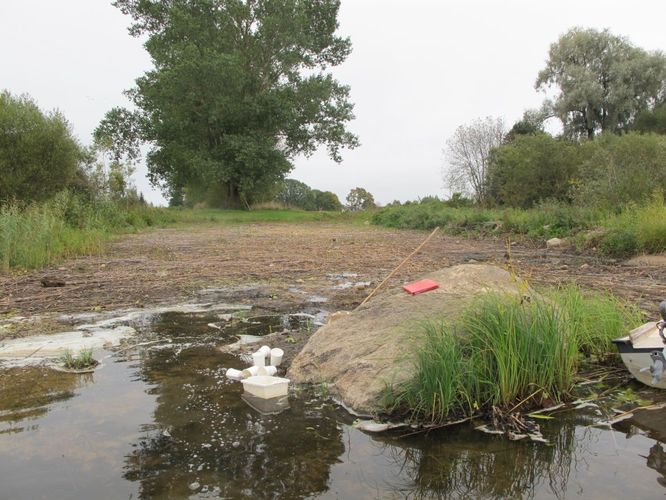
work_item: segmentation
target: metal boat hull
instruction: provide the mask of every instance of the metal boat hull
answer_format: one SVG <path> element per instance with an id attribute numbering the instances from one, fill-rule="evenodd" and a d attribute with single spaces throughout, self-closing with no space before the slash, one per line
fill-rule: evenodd
<path id="1" fill-rule="evenodd" d="M 622 360 L 627 368 L 636 379 L 642 383 L 649 386 L 662 389 L 666 389 L 666 373 L 657 383 L 653 383 L 653 378 L 648 369 L 653 362 L 650 354 L 656 351 L 662 352 L 665 346 L 658 334 L 655 323 L 646 323 L 646 324 L 632 331 L 628 336 L 614 340 L 613 342 L 618 349 Z"/>

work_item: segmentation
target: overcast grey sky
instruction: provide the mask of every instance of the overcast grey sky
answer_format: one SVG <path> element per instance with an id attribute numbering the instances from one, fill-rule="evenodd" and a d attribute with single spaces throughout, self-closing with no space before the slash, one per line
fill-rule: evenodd
<path id="1" fill-rule="evenodd" d="M 344 163 L 337 165 L 323 154 L 297 159 L 291 176 L 318 189 L 335 191 L 342 201 L 352 187 L 366 187 L 380 203 L 444 194 L 441 172 L 445 140 L 461 124 L 486 115 L 502 116 L 509 125 L 521 116 L 525 108 L 538 106 L 544 98 L 532 88 L 538 72 L 544 65 L 549 45 L 572 26 L 607 28 L 648 50 L 666 50 L 665 0 L 511 1 L 435 1 L 341 0 L 340 33 L 351 37 L 354 51 L 345 64 L 334 70 L 338 79 L 350 86 L 356 117 L 349 127 L 360 136 L 362 146 L 344 154 Z M 151 66 L 139 40 L 130 37 L 125 29 L 130 22 L 106 0 L 1 0 L 0 19 L 0 89 L 30 94 L 43 109 L 58 108 L 66 115 L 81 143 L 89 143 L 92 130 L 110 107 L 127 104 L 121 92 L 133 85 L 133 80 Z M 141 170 L 136 175 L 136 184 L 153 203 L 164 200 L 149 186 Z"/>

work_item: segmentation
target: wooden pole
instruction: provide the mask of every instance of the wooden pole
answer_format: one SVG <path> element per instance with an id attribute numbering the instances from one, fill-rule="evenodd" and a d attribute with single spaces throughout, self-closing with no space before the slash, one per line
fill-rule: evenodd
<path id="1" fill-rule="evenodd" d="M 369 299 L 373 297 L 378 290 L 382 288 L 385 283 L 394 275 L 398 272 L 401 267 L 407 262 L 426 245 L 431 238 L 436 234 L 440 228 L 438 225 L 431 233 L 415 250 L 411 253 L 370 293 L 354 310 L 359 308 L 366 303 Z"/>

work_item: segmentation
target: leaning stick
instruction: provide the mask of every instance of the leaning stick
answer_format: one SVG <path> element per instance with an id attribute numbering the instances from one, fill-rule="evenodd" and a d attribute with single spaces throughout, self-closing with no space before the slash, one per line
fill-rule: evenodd
<path id="1" fill-rule="evenodd" d="M 438 225 L 432 232 L 421 244 L 400 263 L 379 285 L 373 289 L 371 293 L 359 304 L 355 310 L 359 308 L 367 302 L 373 297 L 378 290 L 382 288 L 385 283 L 393 276 L 397 273 L 402 266 L 406 263 L 427 244 L 430 239 L 436 234 L 440 228 Z"/>

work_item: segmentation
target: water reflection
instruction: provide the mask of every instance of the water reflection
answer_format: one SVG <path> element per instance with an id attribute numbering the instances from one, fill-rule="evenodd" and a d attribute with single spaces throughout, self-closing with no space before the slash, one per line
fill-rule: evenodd
<path id="1" fill-rule="evenodd" d="M 58 372 L 45 368 L 33 367 L 15 368 L 0 371 L 0 434 L 21 432 L 29 428 L 35 430 L 36 426 L 26 426 L 25 420 L 35 420 L 45 415 L 51 408 L 54 403 L 72 398 L 76 390 L 93 382 L 93 374 L 76 375 Z"/>
<path id="2" fill-rule="evenodd" d="M 576 445 L 574 426 L 563 426 L 551 437 L 552 444 L 548 446 L 536 443 L 510 442 L 504 438 L 487 436 L 466 427 L 454 431 L 434 432 L 426 436 L 416 436 L 404 439 L 382 439 L 386 456 L 390 457 L 396 469 L 402 471 L 404 478 L 409 480 L 413 494 L 417 497 L 494 498 L 521 498 L 534 496 L 535 491 L 546 488 L 558 498 L 566 492 Z M 405 490 L 404 480 L 391 486 L 396 490 Z"/>
<path id="3" fill-rule="evenodd" d="M 126 458 L 124 477 L 132 481 L 140 481 L 140 497 L 185 496 L 195 490 L 215 493 L 224 497 L 287 498 L 301 498 L 327 490 L 330 467 L 344 451 L 336 409 L 332 404 L 306 398 L 296 398 L 291 401 L 291 408 L 278 415 L 264 416 L 251 408 L 241 399 L 242 385 L 225 380 L 220 367 L 242 367 L 235 357 L 223 354 L 209 346 L 197 346 L 185 350 L 163 349 L 147 353 L 138 371 L 140 378 L 151 386 L 150 392 L 156 396 L 154 423 L 145 429 L 145 434 Z"/>
<path id="4" fill-rule="evenodd" d="M 235 325 L 218 330 L 207 325 L 215 316 L 171 314 L 155 318 L 155 323 L 136 340 L 141 345 L 108 358 L 94 375 L 74 375 L 33 368 L 0 371 L 0 498 L 184 498 L 190 496 L 240 498 L 419 498 L 642 497 L 663 495 L 666 484 L 666 410 L 639 413 L 631 420 L 619 423 L 614 430 L 587 427 L 595 415 L 572 411 L 542 425 L 550 445 L 511 441 L 482 434 L 464 426 L 404 438 L 366 435 L 351 426 L 353 418 L 331 403 L 306 391 L 291 395 L 287 410 L 268 416 L 251 408 L 241 397 L 242 385 L 225 379 L 222 367 L 243 368 L 242 361 L 215 348 L 220 342 L 232 341 Z"/>
<path id="5" fill-rule="evenodd" d="M 650 449 L 647 459 L 647 466 L 652 469 L 660 473 L 662 476 L 656 479 L 661 486 L 666 487 L 666 452 L 660 443 L 655 443 Z"/>

